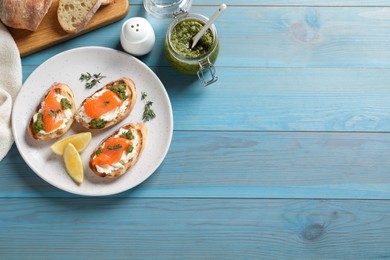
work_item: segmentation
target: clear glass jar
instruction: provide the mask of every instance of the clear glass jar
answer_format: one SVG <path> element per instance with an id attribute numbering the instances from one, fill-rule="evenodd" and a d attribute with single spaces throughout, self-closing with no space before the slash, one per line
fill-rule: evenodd
<path id="1" fill-rule="evenodd" d="M 147 12 L 153 16 L 159 18 L 171 17 L 176 13 L 180 12 L 181 10 L 186 11 L 190 9 L 192 4 L 192 0 L 144 0 L 144 7 Z"/>
<path id="2" fill-rule="evenodd" d="M 164 53 L 171 65 L 180 72 L 186 74 L 197 74 L 203 85 L 205 86 L 209 85 L 217 80 L 216 71 L 214 65 L 219 52 L 219 41 L 216 28 L 214 23 L 210 28 L 203 36 L 196 46 L 192 50 L 190 47 L 192 43 L 192 39 L 196 34 L 207 22 L 208 18 L 200 14 L 188 13 L 184 12 L 177 15 L 171 23 L 168 28 L 164 45 Z M 206 80 L 205 78 L 207 70 L 209 71 L 212 79 Z"/>

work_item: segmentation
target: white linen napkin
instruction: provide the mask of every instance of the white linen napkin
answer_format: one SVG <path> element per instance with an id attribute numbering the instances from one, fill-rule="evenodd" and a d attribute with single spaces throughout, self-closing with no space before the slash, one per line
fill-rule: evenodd
<path id="1" fill-rule="evenodd" d="M 13 138 L 11 121 L 12 107 L 16 97 L 22 85 L 22 73 L 21 60 L 19 52 L 15 42 L 11 35 L 2 23 L 0 21 L 0 161 L 5 157 L 12 145 L 14 140 Z"/>

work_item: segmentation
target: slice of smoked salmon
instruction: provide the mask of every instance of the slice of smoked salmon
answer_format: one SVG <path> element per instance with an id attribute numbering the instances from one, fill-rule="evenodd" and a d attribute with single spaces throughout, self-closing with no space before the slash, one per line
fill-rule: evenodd
<path id="1" fill-rule="evenodd" d="M 106 90 L 101 96 L 94 98 L 87 98 L 84 104 L 84 110 L 87 116 L 91 118 L 98 118 L 104 114 L 122 105 L 123 101 L 123 100 L 119 98 L 117 94 L 110 90 Z"/>
<path id="2" fill-rule="evenodd" d="M 132 143 L 130 140 L 124 138 L 116 137 L 109 137 L 105 142 L 104 148 L 103 148 L 101 153 L 96 156 L 93 160 L 93 164 L 101 166 L 106 165 L 111 165 L 120 161 L 121 158 L 123 153 Z"/>
<path id="3" fill-rule="evenodd" d="M 62 125 L 64 120 L 63 119 L 62 109 L 61 104 L 56 98 L 56 93 L 55 89 L 51 89 L 45 99 L 45 103 L 43 109 L 42 119 L 44 124 L 44 131 L 46 132 L 50 132 L 56 129 Z"/>

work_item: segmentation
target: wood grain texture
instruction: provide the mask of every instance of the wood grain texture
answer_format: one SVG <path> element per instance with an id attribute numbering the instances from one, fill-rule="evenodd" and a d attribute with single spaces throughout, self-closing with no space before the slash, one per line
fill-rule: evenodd
<path id="1" fill-rule="evenodd" d="M 136 16 L 148 17 L 156 33 L 156 44 L 151 53 L 139 58 L 154 70 L 166 88 L 172 103 L 174 118 L 174 133 L 171 147 L 165 161 L 148 180 L 136 188 L 112 197 L 89 198 L 72 195 L 50 186 L 29 169 L 14 146 L 0 165 L 0 259 L 305 259 L 369 259 L 390 258 L 390 206 L 390 165 L 388 157 L 390 147 L 389 96 L 389 1 L 331 0 L 306 1 L 232 0 L 226 2 L 229 7 L 216 23 L 221 43 L 220 54 L 216 64 L 219 82 L 207 88 L 200 87 L 197 77 L 181 75 L 171 68 L 162 54 L 162 45 L 170 19 L 154 19 L 145 14 L 141 0 L 134 0 L 126 19 Z M 23 79 L 27 78 L 38 65 L 54 55 L 75 47 L 97 45 L 121 50 L 118 33 L 123 22 L 119 21 L 23 58 Z M 220 1 L 194 1 L 191 11 L 211 16 Z"/>
<path id="2" fill-rule="evenodd" d="M 389 9 L 381 7 L 366 8 L 362 7 L 293 7 L 289 6 L 283 7 L 235 6 L 226 11 L 216 22 L 221 48 L 217 62 L 218 66 L 241 67 L 312 68 L 390 68 L 389 29 L 390 13 Z M 119 41 L 119 34 L 122 22 L 117 22 L 103 28 L 97 32 L 93 32 L 62 44 L 45 50 L 36 55 L 32 55 L 23 60 L 24 65 L 35 65 L 58 53 L 68 49 L 82 46 L 95 45 L 121 49 Z M 163 55 L 162 50 L 165 35 L 170 19 L 155 19 L 148 17 L 156 33 L 156 41 L 155 46 L 151 53 L 141 58 L 148 66 L 165 67 L 169 65 Z M 216 8 L 208 6 L 193 6 L 192 12 L 203 14 L 210 17 Z M 146 16 L 142 5 L 133 5 L 126 18 L 137 16 Z M 86 39 L 94 40 L 92 42 L 86 41 Z M 236 19 L 238 14 L 241 19 Z"/>
<path id="3" fill-rule="evenodd" d="M 305 200 L 215 199 L 129 199 L 107 198 L 85 199 L 57 199 L 40 198 L 32 199 L 17 198 L 13 199 L 0 199 L 0 206 L 3 212 L 0 216 L 0 256 L 4 259 L 18 259 L 27 257 L 29 259 L 66 259 L 228 259 L 373 259 L 390 257 L 388 246 L 390 242 L 390 231 L 388 227 L 390 218 L 389 201 Z"/>
<path id="4" fill-rule="evenodd" d="M 219 79 L 216 83 L 209 87 L 205 88 L 201 86 L 196 76 L 189 76 L 180 74 L 170 67 L 152 67 L 168 91 L 174 112 L 174 129 L 178 130 L 277 131 L 333 131 L 356 132 L 390 132 L 390 97 L 387 92 L 390 79 L 389 69 L 299 68 L 239 68 L 221 67 L 217 61 L 216 68 Z M 28 76 L 36 66 L 24 66 L 24 78 Z"/>
<path id="5" fill-rule="evenodd" d="M 118 197 L 209 198 L 309 198 L 390 199 L 390 163 L 387 158 L 390 153 L 390 135 L 377 133 L 292 133 L 277 132 L 273 133 L 251 132 L 209 132 L 175 131 L 169 153 L 161 166 L 151 177 L 139 187 L 118 195 Z M 0 197 L 66 197 L 70 195 L 50 186 L 29 169 L 14 147 L 6 158 L 1 162 L 0 189 Z"/>
<path id="6" fill-rule="evenodd" d="M 129 5 L 127 0 L 117 0 L 112 4 L 100 7 L 99 9 L 82 31 L 76 34 L 66 33 L 61 27 L 58 21 L 57 15 L 57 11 L 59 3 L 59 0 L 54 0 L 46 15 L 39 26 L 37 31 L 33 32 L 19 29 L 9 28 L 9 30 L 17 45 L 21 56 L 22 57 L 33 53 L 77 36 L 91 31 L 119 20 L 127 15 Z"/>

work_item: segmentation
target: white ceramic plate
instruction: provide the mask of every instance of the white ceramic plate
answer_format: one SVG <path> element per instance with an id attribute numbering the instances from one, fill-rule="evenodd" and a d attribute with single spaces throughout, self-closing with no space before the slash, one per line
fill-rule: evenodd
<path id="1" fill-rule="evenodd" d="M 98 196 L 115 194 L 133 188 L 148 178 L 161 164 L 167 153 L 171 142 L 173 130 L 173 120 L 171 104 L 165 88 L 157 76 L 143 63 L 137 59 L 125 53 L 112 49 L 100 47 L 84 47 L 63 52 L 47 60 L 34 71 L 25 82 L 14 104 L 12 119 L 14 139 L 18 149 L 23 158 L 32 170 L 43 179 L 54 186 L 71 193 L 83 195 Z M 75 184 L 66 172 L 62 157 L 52 153 L 50 147 L 56 140 L 48 141 L 38 141 L 31 138 L 27 131 L 27 127 L 33 113 L 47 89 L 55 82 L 61 82 L 69 85 L 73 91 L 78 106 L 83 100 L 105 84 L 123 76 L 131 78 L 135 83 L 138 95 L 137 102 L 130 116 L 115 126 L 107 129 L 92 131 L 92 140 L 90 146 L 80 155 L 83 161 L 85 173 L 84 182 L 80 185 Z M 157 116 L 153 119 L 145 123 L 148 130 L 148 138 L 143 152 L 137 163 L 125 174 L 115 179 L 102 178 L 94 175 L 88 166 L 89 157 L 98 144 L 122 125 L 131 122 L 142 122 L 142 115 L 144 108 L 144 103 L 141 99 L 141 91 L 148 95 L 147 99 L 153 102 L 152 106 Z M 91 89 L 87 89 L 79 79 L 81 73 L 101 73 L 106 76 L 99 84 Z M 88 130 L 81 127 L 78 123 L 74 122 L 71 128 L 63 137 L 80 132 Z"/>

